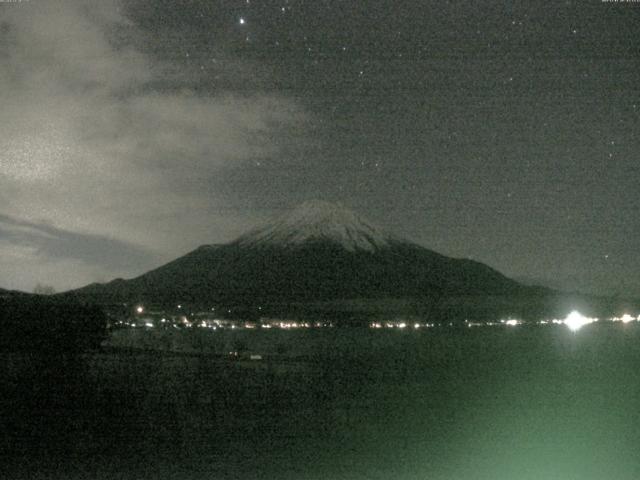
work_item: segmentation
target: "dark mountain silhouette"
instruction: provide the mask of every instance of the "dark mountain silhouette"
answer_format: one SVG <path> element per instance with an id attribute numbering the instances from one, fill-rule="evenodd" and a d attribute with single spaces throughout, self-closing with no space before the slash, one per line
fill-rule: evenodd
<path id="1" fill-rule="evenodd" d="M 341 205 L 324 202 L 307 202 L 271 223 L 254 230 L 227 244 L 202 246 L 182 257 L 131 280 L 118 279 L 105 284 L 92 284 L 71 293 L 100 304 L 142 300 L 163 303 L 182 302 L 243 304 L 327 301 L 360 298 L 429 298 L 446 295 L 510 295 L 527 293 L 537 289 L 519 284 L 486 265 L 472 260 L 447 257 L 380 229 Z"/>
<path id="2" fill-rule="evenodd" d="M 33 295 L 25 292 L 13 290 L 8 290 L 0 288 L 0 300 L 4 299 L 25 298 L 32 297 Z"/>
<path id="3" fill-rule="evenodd" d="M 50 353 L 67 353 L 78 352 L 97 348 L 106 335 L 107 318 L 100 307 L 83 305 L 73 301 L 61 302 L 48 296 L 14 294 L 10 296 L 0 297 L 0 352 L 12 351 L 17 352 Z"/>

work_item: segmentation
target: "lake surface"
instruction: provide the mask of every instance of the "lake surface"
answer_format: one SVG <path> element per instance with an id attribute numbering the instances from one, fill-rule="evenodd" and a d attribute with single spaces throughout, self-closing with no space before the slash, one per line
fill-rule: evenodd
<path id="1" fill-rule="evenodd" d="M 573 333 L 563 325 L 437 329 L 410 331 L 336 328 L 291 331 L 181 332 L 167 341 L 159 332 L 136 333 L 136 341 L 147 346 L 186 344 L 199 347 L 207 355 L 175 355 L 126 351 L 93 354 L 63 361 L 65 368 L 36 359 L 10 358 L 2 378 L 9 395 L 37 395 L 27 411 L 15 413 L 12 433 L 4 435 L 4 462 L 12 478 L 309 479 L 484 479 L 491 480 L 560 479 L 640 479 L 640 323 L 593 324 Z M 264 354 L 264 361 L 233 361 L 214 355 L 239 345 L 247 351 Z M 34 424 L 27 429 L 21 422 L 27 418 Z"/>

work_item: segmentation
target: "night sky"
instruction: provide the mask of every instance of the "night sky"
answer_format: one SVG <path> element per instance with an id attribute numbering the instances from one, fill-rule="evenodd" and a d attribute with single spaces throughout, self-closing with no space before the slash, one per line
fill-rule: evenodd
<path id="1" fill-rule="evenodd" d="M 260 0 L 97 2 L 31 0 L 0 3 L 0 287 L 31 291 L 38 282 L 62 290 L 93 282 L 135 276 L 204 244 L 228 241 L 261 221 L 312 198 L 339 202 L 381 225 L 443 254 L 480 260 L 513 277 L 541 281 L 554 286 L 609 294 L 640 295 L 640 155 L 640 3 L 590 1 L 507 2 Z"/>

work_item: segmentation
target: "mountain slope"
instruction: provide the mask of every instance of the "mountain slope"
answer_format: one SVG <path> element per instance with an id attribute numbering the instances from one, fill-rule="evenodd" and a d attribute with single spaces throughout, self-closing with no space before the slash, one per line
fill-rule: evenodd
<path id="1" fill-rule="evenodd" d="M 168 303 L 176 301 L 217 302 L 250 304 L 256 302 L 290 302 L 382 297 L 415 298 L 448 295 L 481 295 L 517 293 L 527 289 L 487 266 L 470 260 L 449 258 L 388 233 L 341 206 L 324 202 L 308 202 L 264 227 L 253 230 L 228 244 L 203 246 L 159 268 L 131 280 L 115 280 L 107 284 L 93 284 L 73 293 L 101 302 L 135 301 L 140 300 Z"/>
<path id="2" fill-rule="evenodd" d="M 0 288 L 0 299 L 8 299 L 19 298 L 32 297 L 35 295 L 28 293 L 24 292 L 15 290 L 8 290 Z"/>
<path id="3" fill-rule="evenodd" d="M 351 252 L 358 250 L 373 251 L 391 246 L 397 240 L 391 235 L 338 204 L 333 204 L 321 201 L 304 203 L 291 212 L 280 217 L 270 224 L 253 230 L 239 238 L 233 243 L 245 247 L 254 247 L 258 246 L 273 247 L 293 247 L 300 246 L 312 241 L 325 241 L 338 245 Z"/>

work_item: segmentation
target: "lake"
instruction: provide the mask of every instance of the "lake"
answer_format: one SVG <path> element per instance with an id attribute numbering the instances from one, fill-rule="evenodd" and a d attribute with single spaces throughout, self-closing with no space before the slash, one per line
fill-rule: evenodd
<path id="1" fill-rule="evenodd" d="M 8 399 L 25 398 L 28 405 L 21 411 L 13 411 L 3 438 L 4 462 L 12 478 L 231 479 L 480 479 L 495 480 L 640 479 L 640 412 L 640 324 L 594 323 L 574 333 L 563 325 L 399 330 L 342 328 L 277 331 L 197 332 L 123 331 L 111 346 L 188 347 L 177 353 L 117 349 L 65 359 L 6 357 L 2 383 Z M 227 354 L 232 348 L 263 355 L 263 360 L 233 359 Z"/>

